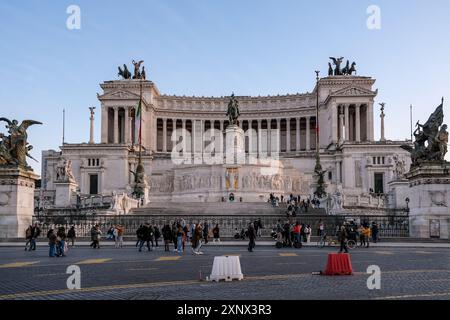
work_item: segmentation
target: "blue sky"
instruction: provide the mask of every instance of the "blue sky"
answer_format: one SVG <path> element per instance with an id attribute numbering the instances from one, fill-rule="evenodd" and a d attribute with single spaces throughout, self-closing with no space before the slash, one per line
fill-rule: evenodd
<path id="1" fill-rule="evenodd" d="M 313 90 L 316 69 L 326 76 L 328 56 L 342 56 L 356 61 L 359 75 L 371 76 L 378 80 L 374 86 L 380 90 L 376 102 L 386 102 L 386 135 L 388 139 L 404 139 L 409 137 L 409 104 L 414 105 L 414 123 L 419 119 L 424 122 L 439 103 L 442 95 L 448 99 L 444 109 L 446 123 L 450 118 L 450 0 L 418 1 L 405 0 L 385 1 L 343 0 L 338 5 L 335 1 L 263 0 L 211 0 L 95 1 L 1 0 L 0 5 L 0 116 L 21 119 L 28 118 L 43 121 L 45 126 L 30 128 L 30 141 L 35 147 L 32 154 L 39 159 L 42 150 L 57 149 L 61 142 L 62 108 L 66 108 L 66 142 L 86 142 L 89 137 L 89 105 L 100 106 L 95 93 L 100 92 L 99 83 L 117 78 L 117 66 L 126 63 L 131 66 L 131 59 L 145 59 L 147 75 L 166 94 L 218 96 L 230 94 L 233 90 L 237 95 L 260 95 L 304 92 Z M 81 30 L 66 29 L 67 8 L 71 3 L 81 7 Z M 368 5 L 378 5 L 381 10 L 381 30 L 369 30 L 366 25 L 368 16 L 366 12 Z M 379 138 L 379 109 L 375 109 L 375 137 Z M 100 116 L 96 116 L 96 141 L 100 136 Z M 30 160 L 38 173 L 41 167 Z"/>

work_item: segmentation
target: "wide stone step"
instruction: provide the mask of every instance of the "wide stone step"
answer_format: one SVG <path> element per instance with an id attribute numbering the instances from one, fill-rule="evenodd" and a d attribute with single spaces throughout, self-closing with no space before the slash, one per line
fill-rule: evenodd
<path id="1" fill-rule="evenodd" d="M 144 207 L 136 208 L 131 210 L 130 214 L 139 215 L 150 215 L 154 216 L 169 215 L 208 216 L 223 215 L 258 216 L 284 216 L 286 213 L 286 207 L 274 207 L 268 203 L 243 203 L 239 202 L 233 203 L 201 203 L 195 202 L 187 203 L 150 203 Z M 316 215 L 325 215 L 326 213 L 324 209 L 314 209 L 310 208 L 307 214 Z"/>

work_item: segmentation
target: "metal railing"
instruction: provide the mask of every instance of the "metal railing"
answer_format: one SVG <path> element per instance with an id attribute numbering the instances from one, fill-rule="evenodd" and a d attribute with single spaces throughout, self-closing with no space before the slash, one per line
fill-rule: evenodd
<path id="1" fill-rule="evenodd" d="M 160 228 L 166 224 L 172 225 L 173 222 L 183 220 L 188 224 L 207 221 L 211 229 L 219 223 L 221 237 L 233 237 L 235 233 L 247 228 L 248 224 L 258 219 L 258 217 L 242 216 L 217 215 L 211 216 L 188 216 L 180 215 L 174 216 L 122 215 L 118 216 L 104 215 L 60 215 L 33 217 L 34 222 L 40 222 L 44 236 L 50 228 L 56 228 L 63 225 L 67 231 L 71 225 L 75 226 L 77 237 L 89 237 L 91 227 L 98 224 L 104 235 L 110 227 L 119 224 L 123 226 L 125 230 L 124 236 L 134 236 L 137 230 L 141 224 L 148 223 L 152 225 L 156 225 Z M 353 221 L 357 224 L 365 223 L 370 224 L 375 221 L 378 225 L 379 233 L 380 238 L 403 237 L 409 237 L 409 221 L 407 215 L 377 216 L 351 215 L 330 216 L 320 215 L 290 217 L 290 222 L 298 222 L 310 225 L 312 229 L 313 235 L 316 235 L 318 221 L 322 220 L 325 226 L 325 231 L 329 234 L 334 235 L 338 226 L 342 225 L 343 221 Z M 262 232 L 262 237 L 268 237 L 277 224 L 279 219 L 283 225 L 287 220 L 286 216 L 260 216 L 263 227 Z"/>

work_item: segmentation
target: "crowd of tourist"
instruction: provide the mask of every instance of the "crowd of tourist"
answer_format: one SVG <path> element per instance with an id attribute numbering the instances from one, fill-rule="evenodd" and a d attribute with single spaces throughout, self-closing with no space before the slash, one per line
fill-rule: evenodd
<path id="1" fill-rule="evenodd" d="M 320 201 L 314 196 L 310 196 L 302 198 L 300 195 L 295 196 L 292 194 L 286 197 L 284 195 L 280 195 L 280 197 L 276 196 L 271 192 L 269 196 L 268 202 L 271 203 L 273 207 L 279 207 L 280 203 L 286 204 L 287 208 L 286 212 L 287 216 L 295 216 L 302 213 L 307 213 L 309 208 L 320 208 Z"/>
<path id="2" fill-rule="evenodd" d="M 198 255 L 203 254 L 200 250 L 203 244 L 207 244 L 212 238 L 212 242 L 220 242 L 220 229 L 218 224 L 210 226 L 208 222 L 188 223 L 182 218 L 170 224 L 165 224 L 161 229 L 156 225 L 145 223 L 139 226 L 136 231 L 136 246 L 140 253 L 145 246 L 149 252 L 159 247 L 161 239 L 164 243 L 164 251 L 171 251 L 173 245 L 173 251 L 182 254 L 190 247 L 192 253 Z M 295 221 L 290 217 L 284 221 L 279 219 L 272 231 L 271 235 L 276 241 L 276 247 L 301 247 L 303 243 L 311 242 L 311 237 L 313 233 L 313 226 L 299 221 Z M 366 222 L 357 225 L 353 220 L 336 226 L 333 236 L 337 238 L 341 251 L 347 251 L 347 244 L 350 239 L 362 247 L 369 247 L 369 242 L 377 242 L 379 238 L 379 229 L 378 224 L 374 222 L 370 225 Z M 50 228 L 47 233 L 50 257 L 62 257 L 66 256 L 69 246 L 74 247 L 77 236 L 75 226 L 71 226 L 67 232 L 65 228 L 61 226 L 56 229 Z M 249 239 L 248 251 L 254 251 L 257 236 L 261 237 L 264 227 L 260 218 L 249 224 L 240 231 L 236 229 L 234 239 Z M 122 248 L 125 228 L 122 224 L 110 226 L 106 232 L 106 241 L 115 241 L 115 248 Z M 36 222 L 34 226 L 30 225 L 26 230 L 26 239 L 25 250 L 36 250 L 36 240 L 42 231 Z M 101 227 L 97 224 L 90 229 L 90 236 L 91 240 L 90 247 L 94 249 L 100 249 L 100 242 L 102 235 Z M 315 225 L 315 232 L 318 237 L 326 237 L 326 224 L 320 219 Z"/>

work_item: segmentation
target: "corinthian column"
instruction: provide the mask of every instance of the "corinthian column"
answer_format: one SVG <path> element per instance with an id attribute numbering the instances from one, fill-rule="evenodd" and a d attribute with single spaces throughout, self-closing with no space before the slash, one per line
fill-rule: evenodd
<path id="1" fill-rule="evenodd" d="M 165 118 L 163 118 L 163 152 L 167 152 L 167 119 Z"/>
<path id="2" fill-rule="evenodd" d="M 309 151 L 310 149 L 310 116 L 306 117 L 306 151 Z"/>
<path id="3" fill-rule="evenodd" d="M 360 136 L 360 105 L 356 105 L 355 108 L 355 119 L 356 117 L 355 129 L 356 133 L 355 137 L 357 142 L 359 142 L 361 141 Z"/>
<path id="4" fill-rule="evenodd" d="M 114 107 L 114 143 L 116 143 L 116 145 L 119 141 L 119 129 L 118 112 L 118 107 Z"/>

